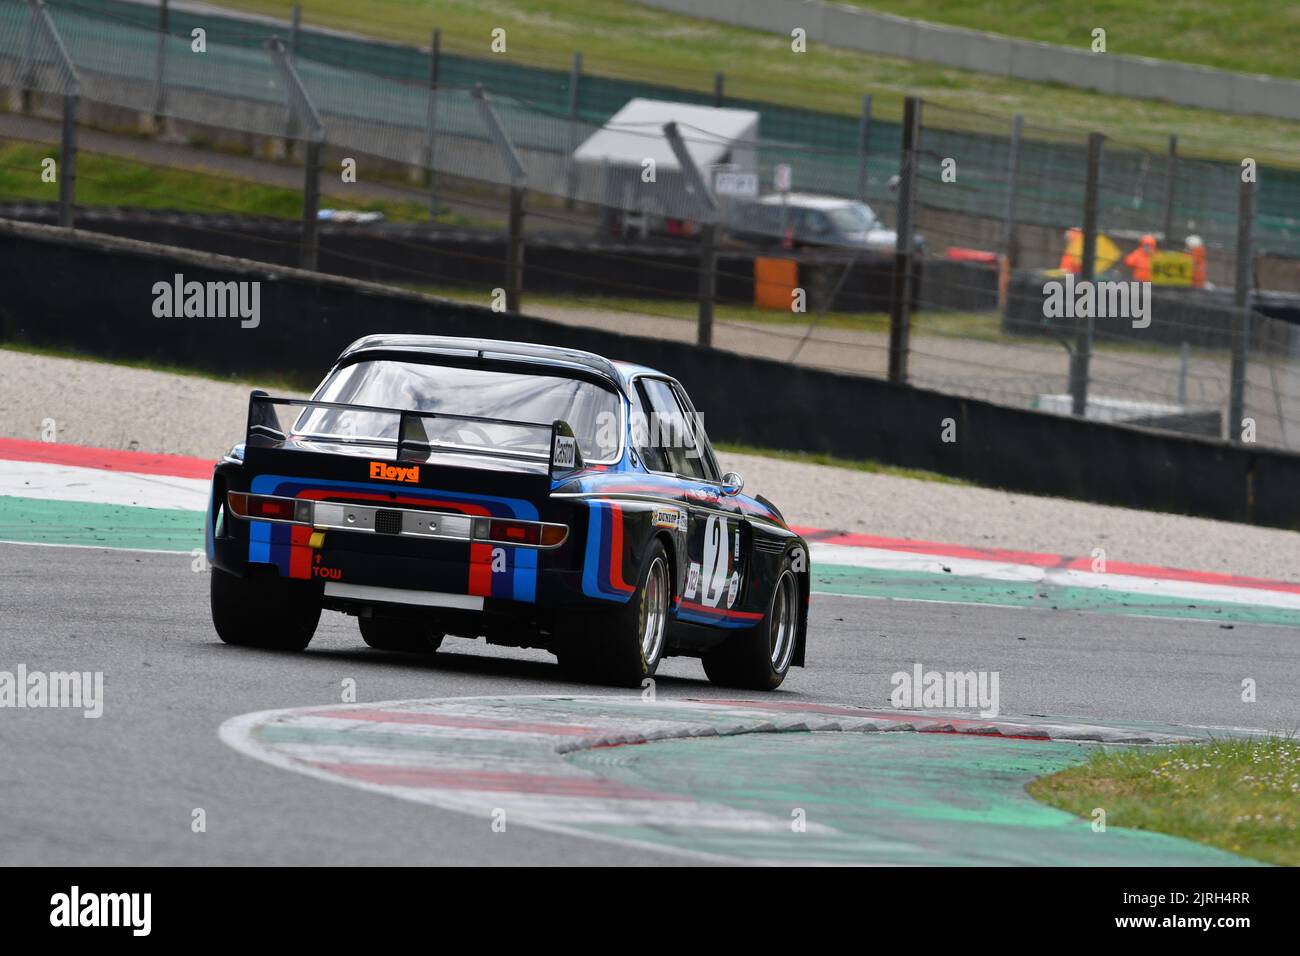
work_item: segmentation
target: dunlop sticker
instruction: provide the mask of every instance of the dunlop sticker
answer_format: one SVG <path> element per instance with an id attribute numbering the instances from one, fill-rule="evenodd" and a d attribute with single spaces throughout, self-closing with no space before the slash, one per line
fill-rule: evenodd
<path id="1" fill-rule="evenodd" d="M 655 527 L 677 530 L 683 530 L 684 515 L 680 510 L 671 508 L 659 508 L 654 511 L 653 522 Z"/>

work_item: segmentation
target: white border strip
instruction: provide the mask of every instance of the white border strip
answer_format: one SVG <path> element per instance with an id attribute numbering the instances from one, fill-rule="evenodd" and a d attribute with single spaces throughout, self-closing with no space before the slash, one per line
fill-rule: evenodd
<path id="1" fill-rule="evenodd" d="M 331 596 L 340 598 L 398 604 L 439 607 L 470 610 L 483 610 L 484 597 L 438 592 L 330 582 L 325 584 L 324 592 L 327 597 Z"/>

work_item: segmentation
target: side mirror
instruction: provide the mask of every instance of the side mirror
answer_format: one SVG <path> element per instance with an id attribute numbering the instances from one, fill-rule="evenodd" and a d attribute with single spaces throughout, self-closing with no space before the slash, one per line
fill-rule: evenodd
<path id="1" fill-rule="evenodd" d="M 739 494 L 743 490 L 744 484 L 744 480 L 742 476 L 735 472 L 727 472 L 722 479 L 722 493 L 726 496 L 734 496 Z"/>

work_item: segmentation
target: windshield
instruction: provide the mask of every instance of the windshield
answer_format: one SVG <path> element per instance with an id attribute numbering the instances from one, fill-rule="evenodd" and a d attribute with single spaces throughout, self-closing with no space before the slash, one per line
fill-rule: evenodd
<path id="1" fill-rule="evenodd" d="M 829 214 L 838 231 L 844 233 L 867 232 L 874 228 L 876 221 L 874 214 L 869 207 L 861 203 L 857 203 L 830 209 Z"/>
<path id="2" fill-rule="evenodd" d="M 466 368 L 385 359 L 358 362 L 335 371 L 317 390 L 314 400 L 534 423 L 544 428 L 486 422 L 428 419 L 421 422 L 431 443 L 549 456 L 551 422 L 561 418 L 572 427 L 583 456 L 590 461 L 613 458 L 619 447 L 620 400 L 613 390 L 587 381 L 557 376 L 478 368 Z M 294 430 L 297 434 L 396 441 L 399 419 L 397 415 L 313 408 L 302 413 Z"/>

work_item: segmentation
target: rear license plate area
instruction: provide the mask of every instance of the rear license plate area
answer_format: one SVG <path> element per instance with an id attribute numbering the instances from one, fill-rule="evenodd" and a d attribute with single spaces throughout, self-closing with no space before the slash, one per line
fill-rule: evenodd
<path id="1" fill-rule="evenodd" d="M 374 525 L 376 533 L 393 535 L 400 534 L 402 529 L 402 513 L 395 510 L 379 509 L 375 512 Z"/>

